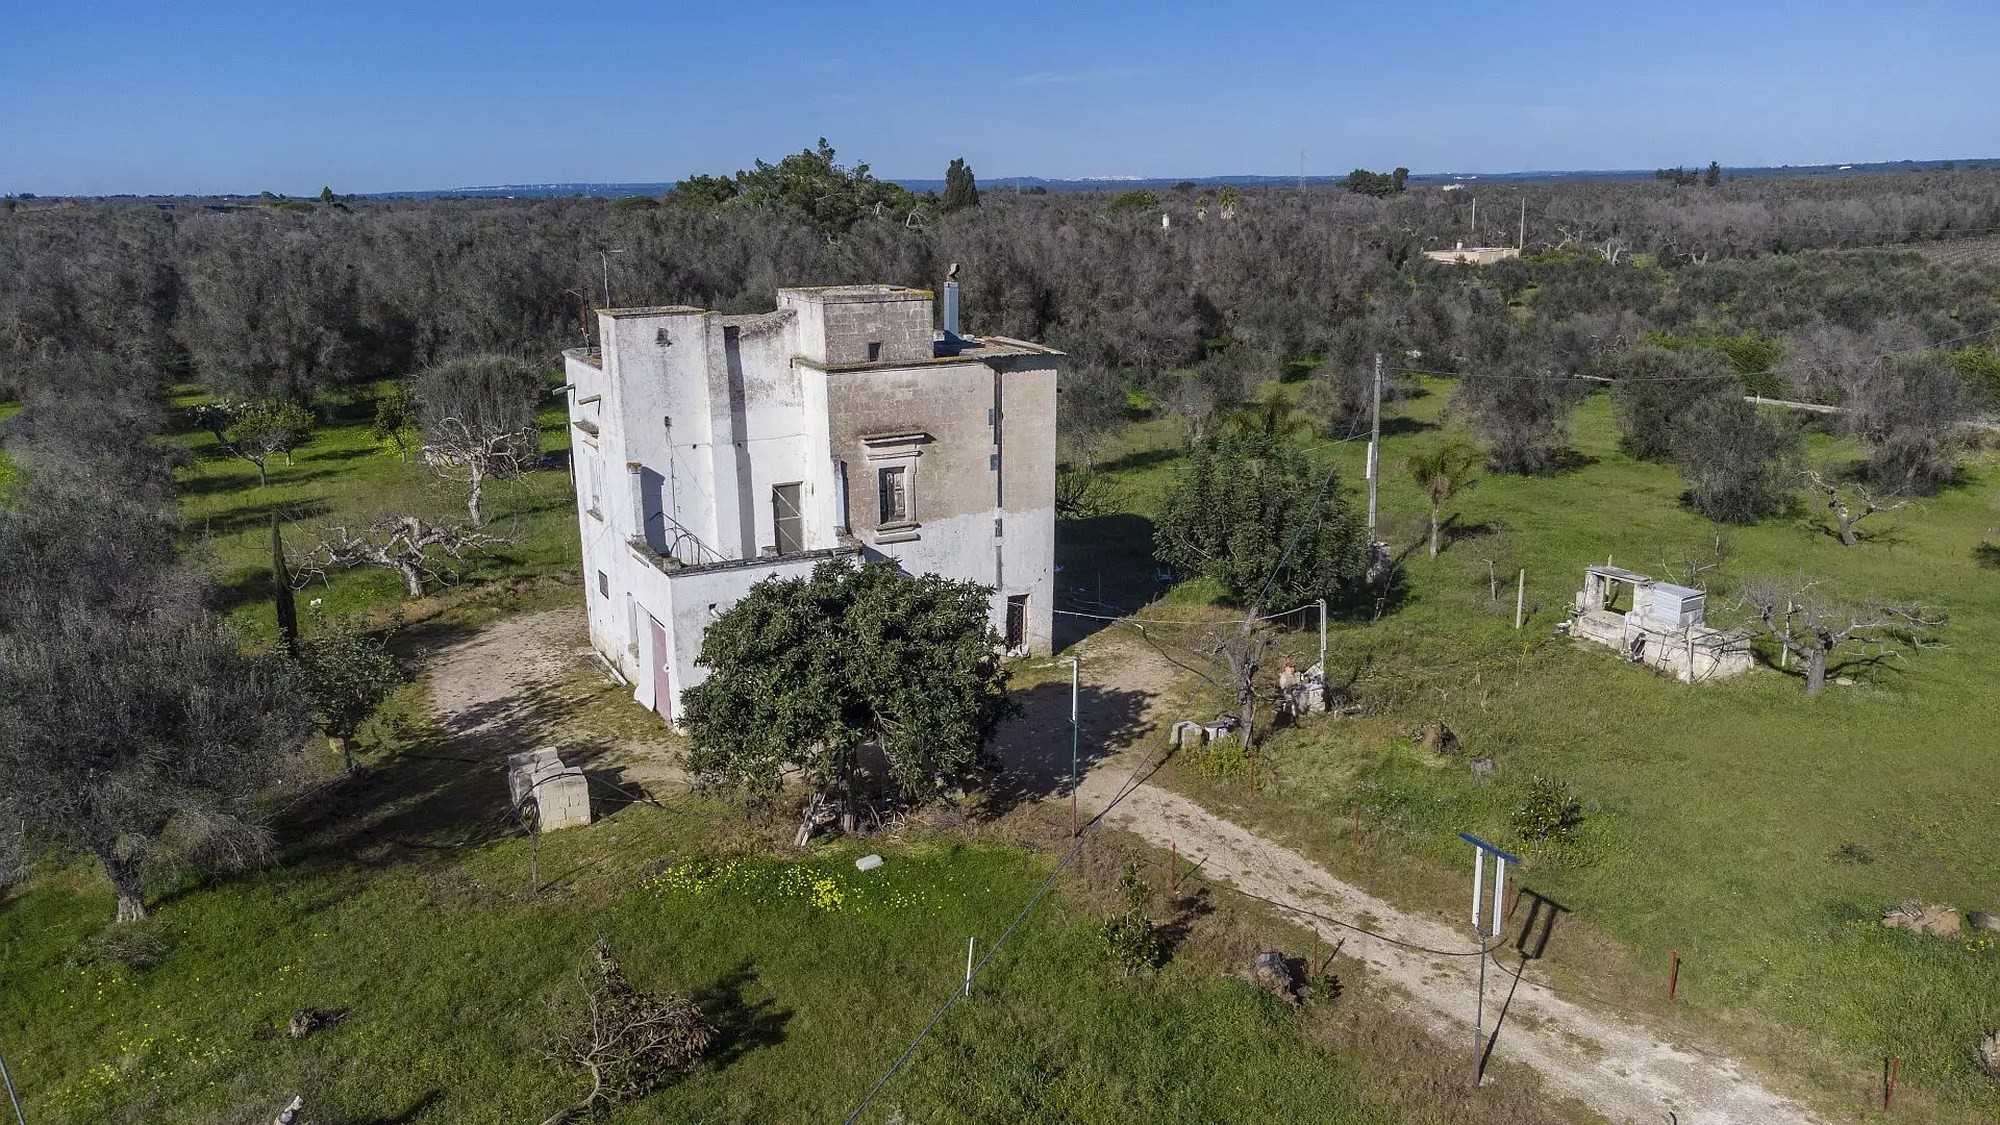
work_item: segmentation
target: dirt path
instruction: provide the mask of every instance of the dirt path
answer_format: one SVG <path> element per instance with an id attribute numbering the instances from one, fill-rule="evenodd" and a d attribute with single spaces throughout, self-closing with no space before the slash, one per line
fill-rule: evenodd
<path id="1" fill-rule="evenodd" d="M 577 720 L 578 709 L 611 694 L 630 694 L 610 681 L 591 650 L 581 605 L 505 619 L 433 651 L 424 676 L 438 721 L 457 747 L 485 757 L 548 746 L 558 748 L 571 763 L 657 788 L 682 786 L 686 780 L 664 730 L 658 739 L 602 733 Z"/>
<path id="2" fill-rule="evenodd" d="M 1078 792 L 1085 817 L 1116 799 L 1105 820 L 1200 865 L 1204 877 L 1273 901 L 1350 921 L 1409 945 L 1438 950 L 1472 949 L 1469 933 L 1404 911 L 1345 882 L 1299 853 L 1211 813 L 1187 798 L 1141 780 L 1118 798 L 1165 741 L 1160 701 L 1181 673 L 1150 647 L 1107 633 L 1085 645 L 1086 679 L 1095 704 L 1110 704 L 1112 716 L 1084 734 L 1091 742 L 1108 735 L 1130 749 L 1089 763 Z M 1611 1121 L 1699 1125 L 1768 1125 L 1824 1121 L 1792 1100 L 1771 1091 L 1736 1061 L 1667 1040 L 1628 1018 L 1571 1001 L 1524 977 L 1519 982 L 1496 962 L 1488 964 L 1486 1010 L 1488 1033 L 1500 1012 L 1506 1013 L 1491 1057 L 1536 1069 L 1554 1095 L 1573 1097 Z M 1475 957 L 1429 955 L 1303 917 L 1330 943 L 1346 940 L 1343 951 L 1367 964 L 1372 980 L 1404 995 L 1410 1010 L 1445 1043 L 1465 1043 L 1470 1068 L 1470 1018 L 1478 971 Z M 1031 693 L 1027 713 L 1002 745 L 1026 771 L 1051 768 L 1046 755 L 1023 754 L 1024 745 L 1067 743 L 1068 685 L 1063 683 L 1052 715 Z"/>
<path id="3" fill-rule="evenodd" d="M 1461 930 L 1402 910 L 1341 880 L 1294 850 L 1258 835 L 1142 778 L 1147 763 L 1161 749 L 1170 696 L 1186 672 L 1143 643 L 1108 631 L 1084 643 L 1084 773 L 1078 796 L 1086 818 L 1114 801 L 1106 821 L 1200 864 L 1204 877 L 1276 902 L 1347 920 L 1415 947 L 1467 950 L 1471 938 Z M 1612 1121 L 1696 1125 L 1767 1125 L 1824 1120 L 1767 1088 L 1738 1062 L 1666 1040 L 1622 1015 L 1574 1002 L 1489 964 L 1486 1004 L 1489 1022 L 1506 1012 L 1492 1057 L 1534 1068 L 1554 1094 L 1574 1098 Z M 606 690 L 589 652 L 580 610 L 567 609 L 509 619 L 437 650 L 426 675 L 439 720 L 459 744 L 494 751 L 556 744 L 644 781 L 682 781 L 664 739 L 578 737 L 573 716 L 578 698 Z M 1470 1044 L 1469 1013 L 1478 961 L 1424 953 L 1302 918 L 1367 966 L 1373 983 L 1387 983 L 1442 1042 Z M 1003 787 L 1020 801 L 1058 797 L 1069 770 L 1069 683 L 1066 677 L 1023 692 L 1024 714 L 1001 731 L 996 748 L 1007 767 Z M 1090 747 L 1117 748 L 1100 757 Z"/>

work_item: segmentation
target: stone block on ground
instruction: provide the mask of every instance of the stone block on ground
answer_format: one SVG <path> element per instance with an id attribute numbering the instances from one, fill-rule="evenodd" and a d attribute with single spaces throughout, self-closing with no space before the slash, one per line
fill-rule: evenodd
<path id="1" fill-rule="evenodd" d="M 591 821 L 588 781 L 582 769 L 564 763 L 557 751 L 545 748 L 511 755 L 507 758 L 509 795 L 516 811 L 533 811 L 541 832 L 588 825 Z"/>
<path id="2" fill-rule="evenodd" d="M 1915 900 L 1910 900 L 1884 911 L 1882 922 L 1884 926 L 1938 937 L 1955 937 L 1961 932 L 1962 924 L 1959 911 L 1946 905 L 1921 903 Z"/>
<path id="3" fill-rule="evenodd" d="M 1287 958 L 1281 952 L 1266 950 L 1255 955 L 1250 969 L 1253 982 L 1296 1005 L 1302 1002 L 1304 981 L 1303 965 L 1295 959 Z"/>
<path id="4" fill-rule="evenodd" d="M 1971 929 L 1993 932 L 2000 932 L 2000 915 L 1985 911 L 1973 911 L 1965 914 L 1965 922 Z"/>
<path id="5" fill-rule="evenodd" d="M 1981 1038 L 1978 1047 L 1978 1056 L 1981 1070 L 1991 1078 L 2000 1079 L 2000 1030 L 1987 1030 Z"/>

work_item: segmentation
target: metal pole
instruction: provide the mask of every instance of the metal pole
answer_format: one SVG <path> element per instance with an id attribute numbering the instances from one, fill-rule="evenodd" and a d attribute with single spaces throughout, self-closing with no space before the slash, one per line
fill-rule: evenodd
<path id="1" fill-rule="evenodd" d="M 1374 357 L 1371 421 L 1371 434 L 1368 451 L 1367 477 L 1369 482 L 1367 523 L 1371 561 L 1376 537 L 1379 477 L 1380 410 L 1382 383 L 1382 356 L 1378 351 Z"/>
<path id="2" fill-rule="evenodd" d="M 969 999 L 972 982 L 975 944 L 976 944 L 976 936 L 969 936 L 968 941 L 966 965 L 964 980 L 964 995 Z"/>
<path id="3" fill-rule="evenodd" d="M 1319 633 L 1318 640 L 1319 664 L 1321 671 L 1323 686 L 1326 680 L 1327 672 L 1326 660 L 1327 656 L 1327 604 L 1324 598 L 1316 599 L 1319 613 Z"/>
<path id="4" fill-rule="evenodd" d="M 3 1082 L 18 1125 L 25 1125 L 25 1121 L 11 1077 L 4 1060 L 4 1055 L 0 1055 L 0 1082 Z"/>
<path id="5" fill-rule="evenodd" d="M 599 251 L 603 272 L 603 286 L 605 307 L 611 307 L 611 293 L 609 283 L 608 258 L 613 255 L 621 254 L 626 251 L 622 248 Z"/>
<path id="6" fill-rule="evenodd" d="M 1080 834 L 1078 806 L 1079 728 L 1079 715 L 1078 702 L 1080 673 L 1078 657 L 1072 655 L 1072 705 L 1071 710 L 1072 744 L 1072 767 L 1070 779 L 1071 794 L 1072 830 L 1073 838 Z"/>
<path id="7" fill-rule="evenodd" d="M 1473 1068 L 1472 1085 L 1475 1090 L 1481 1085 L 1482 1074 L 1481 1057 L 1483 1042 L 1483 1007 L 1486 978 L 1486 954 L 1482 951 L 1479 957 L 1478 1001 L 1476 1006 L 1475 1033 L 1473 1042 L 1472 1063 Z M 1479 945 L 1485 945 L 1485 935 L 1479 934 Z M 1475 923 L 1475 933 L 1479 928 Z"/>
<path id="8" fill-rule="evenodd" d="M 1517 250 L 1525 250 L 1525 194 L 1521 201 L 1520 223 L 1519 234 L 1517 238 Z"/>
<path id="9" fill-rule="evenodd" d="M 1517 630 L 1521 628 L 1523 624 L 1525 584 L 1525 568 L 1520 570 L 1517 582 L 1517 601 L 1514 626 Z"/>

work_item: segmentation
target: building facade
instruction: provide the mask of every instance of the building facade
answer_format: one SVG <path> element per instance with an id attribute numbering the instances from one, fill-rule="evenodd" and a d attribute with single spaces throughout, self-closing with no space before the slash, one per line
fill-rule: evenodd
<path id="1" fill-rule="evenodd" d="M 884 285 L 780 289 L 774 312 L 733 316 L 686 306 L 603 309 L 598 314 L 600 347 L 565 351 L 574 468 L 591 643 L 633 685 L 635 699 L 676 723 L 681 693 L 707 676 L 697 661 L 706 625 L 765 577 L 803 575 L 823 559 L 891 560 L 910 573 L 930 573 L 992 586 L 991 624 L 1012 652 L 1047 651 L 1051 642 L 1058 351 L 1017 340 L 961 337 L 956 327 L 956 283 L 947 286 L 944 332 L 934 330 L 932 292 Z"/>

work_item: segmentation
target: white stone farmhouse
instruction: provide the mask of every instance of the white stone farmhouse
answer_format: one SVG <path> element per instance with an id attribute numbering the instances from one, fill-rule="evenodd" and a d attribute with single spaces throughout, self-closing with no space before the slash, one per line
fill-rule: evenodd
<path id="1" fill-rule="evenodd" d="M 1058 351 L 1020 341 L 958 334 L 956 282 L 947 285 L 944 331 L 934 331 L 932 292 L 881 284 L 779 289 L 774 312 L 738 315 L 682 306 L 602 309 L 597 314 L 601 346 L 564 352 L 590 635 L 594 648 L 635 686 L 634 698 L 674 723 L 682 693 L 708 675 L 697 661 L 707 623 L 766 577 L 803 575 L 825 558 L 889 559 L 911 573 L 930 573 L 991 586 L 991 623 L 1011 652 L 1047 651 L 1051 640 Z"/>

